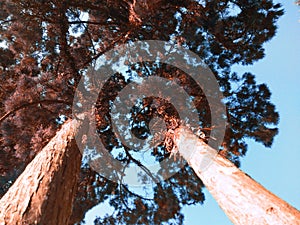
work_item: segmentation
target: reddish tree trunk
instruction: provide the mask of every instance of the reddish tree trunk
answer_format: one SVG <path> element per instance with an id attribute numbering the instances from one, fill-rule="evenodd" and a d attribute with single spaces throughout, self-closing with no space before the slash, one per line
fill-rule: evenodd
<path id="1" fill-rule="evenodd" d="M 237 225 L 244 225 L 248 224 L 255 225 L 271 225 L 278 224 L 282 225 L 287 224 L 296 225 L 300 225 L 300 212 L 284 201 L 266 189 L 239 169 L 232 163 L 218 154 L 215 155 L 216 151 L 203 142 L 186 128 L 180 128 L 175 132 L 178 134 L 175 140 L 180 153 L 187 161 L 201 180 L 202 180 L 206 187 L 232 222 Z"/>
<path id="2" fill-rule="evenodd" d="M 61 129 L 32 161 L 25 169 L 12 186 L 0 201 L 0 225 L 6 224 L 13 225 L 19 224 L 62 225 L 68 224 L 69 218 L 72 212 L 72 205 L 77 186 L 77 180 L 80 169 L 81 161 L 81 155 L 74 138 L 76 132 L 81 123 L 79 120 L 72 120 L 65 123 Z"/>
<path id="3" fill-rule="evenodd" d="M 76 191 L 77 179 L 80 169 L 81 159 L 81 155 L 74 139 L 75 134 L 81 122 L 77 120 L 72 120 L 63 125 L 62 129 L 55 136 L 43 149 L 26 168 L 10 189 L 0 201 L 0 224 L 20 224 L 61 225 L 68 224 L 69 218 L 71 214 L 74 195 Z M 259 225 L 270 224 L 300 224 L 300 212 L 281 199 L 270 192 L 236 167 L 231 162 L 219 155 L 216 155 L 214 150 L 204 143 L 188 130 L 185 128 L 181 128 L 176 131 L 178 135 L 175 141 L 178 147 L 180 153 L 188 162 L 224 211 L 234 224 L 255 224 Z"/>

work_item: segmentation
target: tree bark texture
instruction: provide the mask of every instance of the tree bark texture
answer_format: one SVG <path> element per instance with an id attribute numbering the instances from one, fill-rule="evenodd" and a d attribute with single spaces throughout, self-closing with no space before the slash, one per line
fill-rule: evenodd
<path id="1" fill-rule="evenodd" d="M 190 131 L 186 128 L 182 127 L 176 130 L 176 134 L 175 142 L 178 148 L 179 152 L 187 161 L 212 195 L 229 218 L 235 225 L 278 225 L 300 225 L 300 212 L 299 211 L 269 191 L 239 169 L 232 163 L 220 155 L 212 148 L 205 143 Z"/>
<path id="2" fill-rule="evenodd" d="M 66 122 L 51 140 L 36 156 L 28 165 L 12 186 L 0 201 L 0 225 L 16 225 L 23 224 L 29 225 L 33 224 L 46 225 L 63 225 L 68 224 L 69 218 L 72 212 L 72 206 L 77 187 L 77 180 L 80 169 L 82 157 L 75 141 L 74 137 L 81 123 L 81 120 L 71 120 Z"/>

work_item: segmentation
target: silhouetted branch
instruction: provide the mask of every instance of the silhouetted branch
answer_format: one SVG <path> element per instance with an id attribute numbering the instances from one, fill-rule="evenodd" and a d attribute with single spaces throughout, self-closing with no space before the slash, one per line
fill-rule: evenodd
<path id="1" fill-rule="evenodd" d="M 83 67 L 84 67 L 91 63 L 91 62 L 99 57 L 105 53 L 109 51 L 115 47 L 115 44 L 122 40 L 123 38 L 126 39 L 122 42 L 125 43 L 126 40 L 129 35 L 132 31 L 127 31 L 124 36 L 122 35 L 118 38 L 112 41 L 110 45 L 104 50 L 100 52 L 85 62 L 83 63 Z"/>
<path id="2" fill-rule="evenodd" d="M 46 99 L 48 100 L 43 100 L 27 103 L 21 105 L 6 113 L 1 117 L 0 118 L 0 123 L 2 122 L 8 117 L 14 113 L 22 109 L 29 107 L 33 105 L 40 104 L 57 104 L 73 104 L 70 102 L 68 102 L 64 100 L 54 100 Z"/>

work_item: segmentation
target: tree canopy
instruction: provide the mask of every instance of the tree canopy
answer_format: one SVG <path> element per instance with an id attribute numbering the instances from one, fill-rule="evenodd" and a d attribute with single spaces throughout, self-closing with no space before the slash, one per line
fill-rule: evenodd
<path id="1" fill-rule="evenodd" d="M 71 108 L 75 90 L 82 76 L 85 76 L 87 69 L 97 58 L 118 45 L 139 40 L 160 40 L 178 44 L 194 52 L 210 67 L 217 79 L 221 90 L 225 98 L 227 121 L 225 137 L 219 151 L 223 155 L 239 166 L 241 156 L 245 156 L 247 149 L 246 140 L 250 138 L 269 147 L 278 131 L 276 127 L 279 116 L 270 100 L 271 94 L 266 84 L 257 84 L 253 74 L 247 73 L 240 75 L 231 70 L 233 65 L 250 65 L 264 57 L 264 44 L 276 34 L 276 22 L 283 13 L 280 4 L 276 4 L 269 0 L 203 0 L 154 1 L 104 0 L 70 1 L 14 0 L 10 1 L 2 0 L 0 4 L 1 8 L 0 15 L 0 40 L 2 44 L 0 48 L 0 97 L 1 101 L 0 164 L 0 195 L 4 194 L 12 183 L 25 167 L 50 139 L 60 127 L 64 120 L 72 116 Z M 85 212 L 101 202 L 107 201 L 115 208 L 114 214 L 95 219 L 95 224 L 161 224 L 165 223 L 172 224 L 182 223 L 183 216 L 180 210 L 185 205 L 203 203 L 204 197 L 202 191 L 203 185 L 191 168 L 187 165 L 170 178 L 157 184 L 151 191 L 150 197 L 141 195 L 121 182 L 115 183 L 98 174 L 83 162 L 81 170 L 79 187 L 73 209 L 72 223 L 78 223 L 83 220 Z M 157 75 L 176 82 L 185 88 L 188 94 L 194 98 L 203 131 L 209 136 L 210 124 L 209 107 L 203 92 L 188 76 L 178 69 L 167 65 L 154 62 L 142 62 L 135 65 L 128 65 L 127 78 L 121 73 L 116 73 L 107 81 L 99 95 L 96 107 L 96 120 L 100 137 L 108 151 L 121 147 L 124 154 L 119 154 L 118 159 L 123 163 L 133 163 L 142 166 L 131 150 L 123 146 L 111 129 L 110 102 L 114 100 L 121 89 L 134 80 L 136 76 L 150 76 Z M 155 115 L 165 119 L 167 127 L 173 130 L 178 124 L 175 109 L 163 99 L 158 99 L 156 108 L 147 107 L 157 100 L 153 98 L 145 98 L 141 106 L 133 109 L 132 113 L 135 117 L 133 132 L 142 138 L 149 135 L 149 122 Z M 158 162 L 171 155 L 164 142 L 152 150 L 152 155 Z"/>

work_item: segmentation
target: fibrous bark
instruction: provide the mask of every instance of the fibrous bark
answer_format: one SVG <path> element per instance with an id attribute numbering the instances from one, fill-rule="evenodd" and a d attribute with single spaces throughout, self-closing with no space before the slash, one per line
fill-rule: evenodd
<path id="1" fill-rule="evenodd" d="M 0 201 L 0 225 L 30 224 L 49 225 L 63 225 L 68 224 L 69 218 L 72 212 L 72 206 L 77 187 L 77 178 L 80 170 L 81 160 L 81 155 L 74 138 L 76 132 L 81 123 L 81 120 L 70 120 L 63 125 L 61 129 L 31 162 L 25 169 L 12 186 Z"/>
<path id="2" fill-rule="evenodd" d="M 43 149 L 26 168 L 10 189 L 0 201 L 0 224 L 37 224 L 58 225 L 68 224 L 72 209 L 73 198 L 76 191 L 77 177 L 80 169 L 81 159 L 81 155 L 76 144 L 74 136 L 82 122 L 78 120 L 71 120 L 65 123 L 60 131 L 56 135 Z M 237 225 L 254 224 L 260 225 L 269 224 L 300 224 L 300 212 L 265 188 L 236 167 L 233 163 L 224 158 L 186 128 L 182 127 L 176 130 L 175 143 L 180 153 L 188 162 L 224 211 L 232 222 Z"/>
<path id="3" fill-rule="evenodd" d="M 237 225 L 241 225 L 250 224 L 255 225 L 294 224 L 292 225 L 300 224 L 300 211 L 299 211 L 266 189 L 239 169 L 232 163 L 223 157 L 214 150 L 186 128 L 182 127 L 176 130 L 176 134 L 175 142 L 179 152 L 187 161 L 194 170 L 198 177 L 202 180 L 206 187 L 232 222 Z"/>

